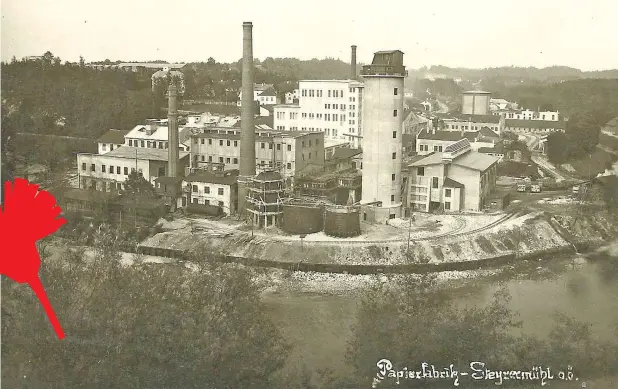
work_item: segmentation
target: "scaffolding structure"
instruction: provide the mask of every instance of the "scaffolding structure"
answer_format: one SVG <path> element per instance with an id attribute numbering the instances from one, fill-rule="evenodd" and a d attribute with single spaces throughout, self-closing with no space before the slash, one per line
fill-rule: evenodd
<path id="1" fill-rule="evenodd" d="M 285 178 L 279 173 L 273 170 L 267 170 L 250 179 L 247 186 L 248 191 L 246 199 L 247 203 L 247 211 L 251 216 L 253 224 L 261 228 L 276 226 L 280 224 L 283 214 L 283 205 L 287 200 L 285 182 Z"/>

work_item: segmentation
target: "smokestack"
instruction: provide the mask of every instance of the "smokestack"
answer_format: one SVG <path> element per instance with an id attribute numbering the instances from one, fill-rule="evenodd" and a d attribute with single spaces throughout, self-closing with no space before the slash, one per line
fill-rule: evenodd
<path id="1" fill-rule="evenodd" d="M 239 173 L 240 177 L 239 184 L 239 212 L 244 212 L 246 204 L 246 185 L 242 185 L 251 177 L 255 175 L 255 137 L 254 114 L 254 76 L 252 26 L 252 22 L 243 22 L 243 49 L 242 74 L 241 125 L 240 148 Z"/>
<path id="2" fill-rule="evenodd" d="M 168 105 L 168 140 L 169 144 L 168 151 L 168 177 L 177 177 L 179 173 L 179 152 L 178 129 L 177 95 L 177 88 L 175 84 L 170 83 L 168 92 L 169 96 Z"/>
<path id="3" fill-rule="evenodd" d="M 357 79 L 356 62 L 356 52 L 357 46 L 352 44 L 351 49 L 351 75 L 350 79 L 352 80 L 356 80 Z"/>

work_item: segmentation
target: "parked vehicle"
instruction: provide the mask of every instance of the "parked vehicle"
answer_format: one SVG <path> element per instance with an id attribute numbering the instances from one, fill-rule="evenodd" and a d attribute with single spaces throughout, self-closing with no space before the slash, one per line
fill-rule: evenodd
<path id="1" fill-rule="evenodd" d="M 542 184 L 539 182 L 535 182 L 531 184 L 530 191 L 533 193 L 540 193 L 542 189 Z"/>
<path id="2" fill-rule="evenodd" d="M 527 188 L 527 185 L 524 183 L 520 183 L 518 184 L 517 185 L 517 192 L 526 192 Z"/>

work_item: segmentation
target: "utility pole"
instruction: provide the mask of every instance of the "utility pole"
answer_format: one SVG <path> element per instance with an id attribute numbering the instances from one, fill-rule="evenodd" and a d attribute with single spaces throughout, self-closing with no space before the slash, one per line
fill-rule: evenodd
<path id="1" fill-rule="evenodd" d="M 137 218 L 136 214 L 137 204 L 137 198 L 136 187 L 133 188 L 134 206 L 134 223 L 135 229 L 137 226 Z M 138 152 L 136 147 L 135 154 L 135 169 L 136 177 L 139 178 L 138 175 Z"/>
<path id="2" fill-rule="evenodd" d="M 411 234 L 412 218 L 412 214 L 411 212 L 410 217 L 408 233 L 407 249 L 409 252 L 410 244 Z"/>

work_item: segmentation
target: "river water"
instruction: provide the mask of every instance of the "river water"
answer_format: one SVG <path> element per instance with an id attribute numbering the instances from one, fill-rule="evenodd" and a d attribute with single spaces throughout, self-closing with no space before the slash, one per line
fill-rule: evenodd
<path id="1" fill-rule="evenodd" d="M 545 258 L 537 263 L 528 263 L 492 278 L 479 278 L 463 287 L 453 287 L 452 294 L 455 304 L 460 306 L 483 305 L 490 302 L 493 294 L 501 285 L 506 285 L 512 297 L 510 309 L 518 315 L 523 325 L 521 332 L 545 338 L 555 323 L 553 313 L 559 312 L 571 317 L 591 324 L 591 333 L 603 339 L 615 339 L 615 329 L 618 324 L 618 241 L 603 249 L 608 251 L 573 256 L 568 258 Z M 344 361 L 346 347 L 357 312 L 358 296 L 338 295 L 327 295 L 295 293 L 269 296 L 264 299 L 272 318 L 281 326 L 287 338 L 295 344 L 292 370 L 302 364 L 311 370 L 327 367 L 347 370 Z"/>

